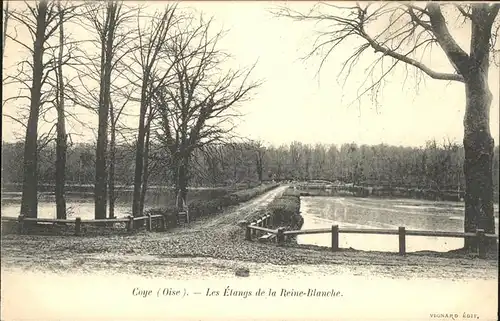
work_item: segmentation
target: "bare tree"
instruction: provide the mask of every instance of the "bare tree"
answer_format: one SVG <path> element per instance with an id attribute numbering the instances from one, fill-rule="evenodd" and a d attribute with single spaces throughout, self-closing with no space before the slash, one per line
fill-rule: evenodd
<path id="1" fill-rule="evenodd" d="M 188 32 L 179 35 L 172 46 L 169 58 L 172 64 L 174 80 L 170 86 L 163 86 L 157 93 L 155 97 L 161 116 L 160 120 L 161 126 L 157 136 L 169 152 L 175 185 L 180 205 L 186 201 L 189 176 L 189 169 L 190 159 L 194 150 L 204 145 L 219 141 L 229 134 L 233 127 L 231 121 L 239 114 L 235 106 L 249 98 L 251 92 L 259 86 L 259 82 L 251 82 L 249 78 L 253 67 L 247 70 L 231 70 L 224 72 L 221 66 L 227 59 L 228 55 L 216 48 L 223 32 L 217 33 L 211 37 L 211 20 L 205 22 L 201 16 L 199 22 L 192 17 L 187 28 Z"/>
<path id="2" fill-rule="evenodd" d="M 255 155 L 255 168 L 257 175 L 259 183 L 262 183 L 263 179 L 263 167 L 264 167 L 263 163 L 266 150 L 261 141 L 253 141 L 248 144 L 249 150 L 250 148 Z"/>
<path id="3" fill-rule="evenodd" d="M 172 26 L 178 23 L 179 19 L 176 15 L 176 6 L 168 5 L 162 13 L 158 12 L 150 18 L 149 24 L 145 26 L 140 26 L 141 19 L 140 15 L 137 16 L 138 30 L 138 50 L 133 52 L 133 63 L 129 71 L 132 79 L 131 83 L 136 84 L 140 89 L 140 107 L 136 149 L 136 156 L 133 200 L 132 211 L 134 216 L 142 216 L 143 208 L 141 205 L 141 191 L 143 191 L 145 162 L 145 148 L 149 127 L 147 123 L 148 115 L 152 115 L 151 102 L 156 90 L 168 82 L 172 65 L 166 64 L 164 60 L 166 56 L 169 43 L 175 35 L 172 35 Z M 136 71 L 136 66 L 139 66 L 139 72 Z"/>
<path id="4" fill-rule="evenodd" d="M 52 57 L 47 61 L 43 60 L 46 51 L 53 48 L 49 43 L 62 23 L 74 17 L 77 6 L 73 5 L 58 9 L 56 3 L 43 0 L 34 4 L 26 3 L 26 10 L 10 10 L 9 15 L 15 22 L 25 27 L 33 39 L 33 48 L 26 44 L 15 37 L 6 33 L 5 36 L 28 51 L 33 61 L 23 60 L 18 66 L 18 71 L 16 75 L 7 77 L 3 84 L 17 83 L 22 85 L 29 92 L 29 96 L 20 94 L 12 99 L 26 98 L 30 99 L 29 114 L 26 126 L 26 132 L 24 148 L 24 171 L 21 213 L 29 217 L 37 217 L 37 192 L 38 180 L 37 175 L 38 131 L 38 123 L 42 107 L 48 100 L 53 91 L 41 89 L 50 81 L 50 75 L 59 65 L 67 62 L 71 57 L 67 57 L 55 64 L 56 57 Z M 26 69 L 31 70 L 30 74 Z"/>
<path id="5" fill-rule="evenodd" d="M 200 166 L 197 166 L 201 169 L 198 172 L 205 177 L 212 186 L 216 186 L 225 177 L 222 177 L 223 172 L 222 168 L 224 164 L 223 147 L 216 144 L 210 144 L 202 147 L 200 150 L 203 156 L 204 164 Z"/>
<path id="6" fill-rule="evenodd" d="M 373 65 L 368 74 L 375 77 L 369 87 L 362 90 L 361 95 L 372 90 L 378 91 L 386 78 L 397 65 L 411 66 L 432 78 L 463 83 L 466 96 L 466 111 L 464 117 L 464 134 L 465 160 L 464 169 L 466 184 L 464 231 L 473 232 L 477 229 L 483 229 L 488 233 L 494 233 L 492 165 L 494 143 L 490 132 L 489 113 L 492 97 L 488 84 L 488 75 L 491 57 L 499 28 L 496 18 L 500 7 L 498 3 L 450 4 L 439 4 L 431 2 L 423 6 L 408 4 L 352 4 L 346 8 L 331 4 L 319 4 L 308 13 L 300 13 L 285 7 L 276 11 L 276 15 L 303 21 L 323 22 L 329 24 L 329 29 L 320 34 L 309 56 L 324 52 L 321 67 L 326 58 L 349 39 L 354 38 L 362 43 L 347 60 L 343 71 L 351 71 L 362 54 L 367 52 L 371 48 L 375 52 Z M 458 15 L 461 21 L 470 26 L 470 47 L 467 53 L 452 36 L 449 27 L 453 14 Z M 453 68 L 453 72 L 442 72 L 431 69 L 423 60 L 435 44 L 441 48 Z M 466 238 L 464 250 L 475 250 L 477 245 L 473 238 Z M 382 73 L 376 75 L 376 67 L 383 67 Z M 380 24 L 386 22 L 387 26 L 380 28 Z M 496 242 L 491 242 L 493 250 L 496 246 Z M 390 64 L 382 64 L 388 60 Z"/>
<path id="7" fill-rule="evenodd" d="M 61 0 L 58 0 L 59 22 L 59 52 L 56 64 L 57 64 L 56 75 L 57 88 L 56 97 L 57 123 L 56 156 L 56 163 L 55 161 L 56 173 L 55 195 L 56 201 L 56 217 L 59 219 L 66 219 L 65 179 L 66 169 L 67 139 L 64 100 L 64 80 L 63 75 L 64 53 L 65 42 L 64 33 L 64 12 L 61 6 Z"/>
<path id="8" fill-rule="evenodd" d="M 112 110 L 112 93 L 120 90 L 120 96 L 123 96 L 123 86 L 113 84 L 120 83 L 119 77 L 123 77 L 124 70 L 119 68 L 125 56 L 130 53 L 132 49 L 128 44 L 133 37 L 134 31 L 130 29 L 128 24 L 135 15 L 137 8 L 127 8 L 121 1 L 89 3 L 86 5 L 85 24 L 91 28 L 97 37 L 95 43 L 100 52 L 96 60 L 101 62 L 96 65 L 89 56 L 86 62 L 88 67 L 82 75 L 82 84 L 83 94 L 87 93 L 87 99 L 79 92 L 78 103 L 95 110 L 93 106 L 97 104 L 98 123 L 95 170 L 95 219 L 102 219 L 107 217 L 108 178 L 108 144 L 109 124 L 111 124 L 111 139 L 114 147 L 116 127 L 121 110 L 115 115 Z M 85 84 L 85 79 L 92 79 L 99 83 L 99 95 L 94 94 L 93 90 Z M 114 217 L 114 210 L 110 215 Z M 125 104 L 119 109 L 123 110 Z M 117 75 L 114 79 L 113 74 Z M 114 162 L 114 156 L 111 161 Z"/>
<path id="9" fill-rule="evenodd" d="M 119 17 L 121 7 L 120 7 L 117 2 L 109 1 L 106 10 L 106 18 L 101 30 L 101 78 L 99 99 L 98 120 L 98 133 L 96 151 L 96 167 L 95 190 L 95 219 L 106 218 L 107 178 L 107 168 L 106 164 L 108 131 L 108 122 L 110 103 L 111 77 L 114 51 L 115 34 L 117 22 Z"/>

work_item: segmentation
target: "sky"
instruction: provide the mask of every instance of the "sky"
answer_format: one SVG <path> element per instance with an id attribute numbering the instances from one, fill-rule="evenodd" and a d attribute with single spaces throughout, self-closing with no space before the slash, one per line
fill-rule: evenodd
<path id="1" fill-rule="evenodd" d="M 215 18 L 216 26 L 227 29 L 229 33 L 220 41 L 220 46 L 232 55 L 234 64 L 245 67 L 257 62 L 252 78 L 263 80 L 263 84 L 252 95 L 252 100 L 240 106 L 240 110 L 244 115 L 237 123 L 236 133 L 241 136 L 262 141 L 266 144 L 278 145 L 298 141 L 305 143 L 341 144 L 354 142 L 358 144 L 377 144 L 382 143 L 407 146 L 421 146 L 431 139 L 461 142 L 463 138 L 463 117 L 465 109 L 464 84 L 431 79 L 427 77 L 417 88 L 413 72 L 404 84 L 404 69 L 398 67 L 381 91 L 376 105 L 368 95 L 359 101 L 355 101 L 360 83 L 366 78 L 365 68 L 377 57 L 368 51 L 354 68 L 345 86 L 337 76 L 345 60 L 353 50 L 354 43 L 345 43 L 334 52 L 318 74 L 318 68 L 321 57 L 315 56 L 308 60 L 301 59 L 311 48 L 318 26 L 283 18 L 275 18 L 268 10 L 285 4 L 281 2 L 208 2 L 183 2 L 180 6 L 195 8 Z M 499 99 L 500 93 L 499 68 L 493 63 L 490 68 L 489 84 L 493 95 L 491 114 L 491 129 L 497 145 L 499 140 Z M 432 69 L 449 72 L 453 69 L 438 47 L 424 60 Z M 21 127 L 3 117 L 3 141 L 10 141 L 22 135 Z M 6 66 L 15 66 L 23 52 L 11 42 L 6 42 Z M 465 26 L 452 31 L 458 42 L 467 51 L 469 29 Z M 294 2 L 287 4 L 297 10 L 306 11 L 314 4 L 310 2 Z M 96 123 L 96 116 L 82 111 L 78 118 L 86 123 Z M 75 140 L 94 140 L 94 134 L 88 131 Z M 4 108 L 4 113 L 16 114 L 16 105 L 10 104 Z M 86 131 L 76 125 L 69 126 L 73 132 L 82 133 Z M 150 4 L 152 8 L 161 8 L 165 3 L 158 1 Z M 133 127 L 138 120 L 131 118 L 127 122 Z M 51 127 L 41 125 L 40 133 Z"/>

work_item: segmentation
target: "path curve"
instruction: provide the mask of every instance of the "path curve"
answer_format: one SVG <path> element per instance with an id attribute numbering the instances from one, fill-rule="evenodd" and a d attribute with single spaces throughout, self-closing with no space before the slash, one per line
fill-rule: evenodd
<path id="1" fill-rule="evenodd" d="M 172 229 L 170 233 L 189 233 L 207 229 L 220 228 L 224 226 L 233 226 L 241 220 L 246 219 L 260 210 L 262 210 L 274 199 L 278 196 L 282 195 L 285 189 L 289 186 L 285 185 L 283 186 L 279 186 L 265 193 L 239 205 L 231 206 L 223 210 L 223 212 L 218 214 L 200 218 L 185 226 Z"/>
<path id="2" fill-rule="evenodd" d="M 330 275 L 348 274 L 353 275 L 381 276 L 393 278 L 434 278 L 464 279 L 477 278 L 497 281 L 498 260 L 478 260 L 472 257 L 449 253 L 410 253 L 403 257 L 393 253 L 389 253 L 349 250 L 333 252 L 328 249 L 311 246 L 295 246 L 291 244 L 284 246 L 244 241 L 244 230 L 236 225 L 238 221 L 247 217 L 264 208 L 273 199 L 285 190 L 287 186 L 280 186 L 240 205 L 230 207 L 219 214 L 202 218 L 193 222 L 187 228 L 178 228 L 164 232 L 152 232 L 142 231 L 129 235 L 113 235 L 96 237 L 21 235 L 2 235 L 2 273 L 6 268 L 10 270 L 54 272 L 59 273 L 95 272 L 99 271 L 114 274 L 175 277 L 201 277 L 210 275 L 227 276 L 234 275 L 235 268 L 243 266 L 249 268 L 253 274 L 260 275 L 270 274 L 292 275 L 291 271 L 295 271 L 295 275 L 313 275 L 325 270 Z"/>

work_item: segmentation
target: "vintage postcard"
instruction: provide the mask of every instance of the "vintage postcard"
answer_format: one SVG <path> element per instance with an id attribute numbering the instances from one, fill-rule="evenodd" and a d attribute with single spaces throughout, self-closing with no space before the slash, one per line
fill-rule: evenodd
<path id="1" fill-rule="evenodd" d="M 36 1 L 3 1 L 2 78 L 1 320 L 465 320 L 498 321 L 499 149 L 500 48 L 498 3 L 253 1 L 88 1 L 40 0 Z"/>

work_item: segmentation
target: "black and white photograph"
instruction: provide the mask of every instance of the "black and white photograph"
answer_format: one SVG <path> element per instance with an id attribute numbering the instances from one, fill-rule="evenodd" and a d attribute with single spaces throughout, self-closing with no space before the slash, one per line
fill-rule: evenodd
<path id="1" fill-rule="evenodd" d="M 500 53 L 500 4 L 495 2 L 213 1 L 10 0 L 2 2 L 1 304 L 1 321 L 147 320 L 465 320 L 498 321 Z"/>

